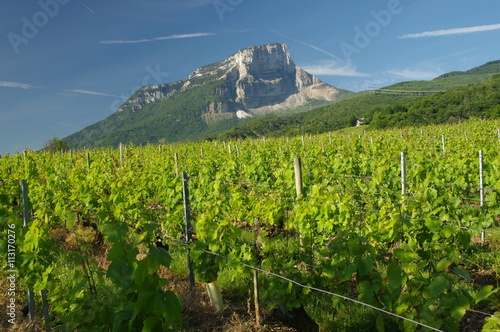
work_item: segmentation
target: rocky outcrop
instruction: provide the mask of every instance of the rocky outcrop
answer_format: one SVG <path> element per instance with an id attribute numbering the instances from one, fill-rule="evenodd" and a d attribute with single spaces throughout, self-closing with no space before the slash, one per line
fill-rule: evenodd
<path id="1" fill-rule="evenodd" d="M 138 111 L 148 104 L 160 101 L 166 98 L 171 96 L 181 90 L 183 85 L 186 80 L 182 80 L 177 82 L 160 85 L 153 85 L 145 86 L 136 91 L 118 110 L 119 112 L 129 110 L 133 112 Z"/>
<path id="2" fill-rule="evenodd" d="M 195 70 L 189 75 L 188 79 L 163 85 L 146 86 L 137 91 L 120 109 L 137 111 L 149 103 L 160 101 L 179 91 L 202 85 L 208 82 L 219 81 L 225 81 L 225 88 L 215 92 L 223 97 L 224 102 L 210 103 L 204 112 L 211 114 L 224 113 L 236 113 L 239 109 L 249 113 L 263 113 L 295 108 L 299 107 L 310 100 L 335 101 L 339 92 L 336 88 L 325 83 L 295 65 L 292 59 L 287 45 L 275 43 L 251 47 L 241 50 L 224 60 Z"/>

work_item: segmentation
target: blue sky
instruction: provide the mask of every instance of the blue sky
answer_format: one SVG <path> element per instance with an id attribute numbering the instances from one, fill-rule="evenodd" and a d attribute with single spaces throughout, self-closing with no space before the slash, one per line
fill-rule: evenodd
<path id="1" fill-rule="evenodd" d="M 29 1 L 5 0 L 0 3 L 0 154 L 22 151 L 27 147 L 39 150 L 45 141 L 55 136 L 62 138 L 110 115 L 140 86 L 170 82 L 185 78 L 198 67 L 222 60 L 242 48 L 274 42 L 287 43 L 295 63 L 336 87 L 356 91 L 385 86 L 402 81 L 433 78 L 445 72 L 468 69 L 500 58 L 500 2 L 496 0 L 363 0 L 350 1 L 330 0 L 104 0 L 51 0 Z"/>

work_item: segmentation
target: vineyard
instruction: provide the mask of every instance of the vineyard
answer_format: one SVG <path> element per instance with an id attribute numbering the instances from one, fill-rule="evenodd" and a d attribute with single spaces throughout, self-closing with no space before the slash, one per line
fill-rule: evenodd
<path id="1" fill-rule="evenodd" d="M 474 331 L 467 328 L 469 314 L 480 319 L 479 332 L 500 330 L 500 137 L 499 124 L 478 119 L 454 125 L 352 133 L 333 133 L 307 137 L 120 147 L 54 153 L 33 151 L 0 157 L 0 244 L 2 255 L 2 292 L 8 294 L 14 283 L 15 321 L 20 321 L 23 307 L 29 302 L 25 291 L 34 294 L 34 315 L 43 316 L 49 331 L 144 331 L 194 330 L 185 322 L 186 305 L 175 293 L 165 271 L 173 270 L 198 283 L 220 282 L 223 294 L 229 291 L 256 304 L 256 320 L 261 321 L 259 311 L 304 309 L 321 330 L 370 331 Z M 12 314 L 2 303 L 2 329 L 14 328 Z M 42 305 L 41 291 L 46 295 L 46 306 Z"/>

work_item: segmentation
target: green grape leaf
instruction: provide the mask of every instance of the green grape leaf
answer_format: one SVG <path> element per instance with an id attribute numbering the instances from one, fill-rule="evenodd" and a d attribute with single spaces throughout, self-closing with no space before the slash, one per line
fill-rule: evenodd
<path id="1" fill-rule="evenodd" d="M 442 259 L 437 263 L 436 268 L 437 271 L 441 272 L 447 269 L 453 262 L 446 257 Z"/>
<path id="2" fill-rule="evenodd" d="M 454 272 L 461 277 L 469 281 L 471 280 L 471 276 L 470 276 L 469 272 L 459 267 L 455 266 L 453 269 L 453 273 Z"/>
<path id="3" fill-rule="evenodd" d="M 476 304 L 481 301 L 487 298 L 498 291 L 500 289 L 492 289 L 495 288 L 491 285 L 489 285 L 482 288 L 482 289 L 475 294 L 474 299 Z"/>
<path id="4" fill-rule="evenodd" d="M 457 299 L 452 303 L 451 314 L 455 320 L 460 321 L 466 313 L 466 309 L 470 308 L 469 300 L 466 296 L 462 295 L 459 295 Z"/>
<path id="5" fill-rule="evenodd" d="M 166 267 L 169 267 L 172 260 L 168 252 L 163 248 L 158 248 L 154 246 L 150 245 L 149 246 L 149 252 L 154 259 L 162 265 Z"/>
<path id="6" fill-rule="evenodd" d="M 399 288 L 403 286 L 406 282 L 407 281 L 407 277 L 406 275 L 402 275 L 403 272 L 401 268 L 399 268 L 398 264 L 396 261 L 392 261 L 389 265 L 387 269 L 387 277 L 389 281 L 389 287 L 394 290 Z"/>
<path id="7" fill-rule="evenodd" d="M 432 233 L 436 233 L 437 232 L 441 229 L 442 225 L 442 221 L 438 219 L 432 218 L 431 219 L 430 217 L 425 219 L 425 225 Z"/>
<path id="8" fill-rule="evenodd" d="M 425 295 L 430 298 L 436 298 L 438 297 L 445 292 L 449 284 L 449 283 L 444 277 L 440 275 L 431 281 L 431 283 L 424 291 L 424 295 Z"/>
<path id="9" fill-rule="evenodd" d="M 379 314 L 376 320 L 376 327 L 378 332 L 385 332 L 384 321 L 384 316 L 381 314 Z"/>
<path id="10" fill-rule="evenodd" d="M 460 243 L 464 246 L 466 246 L 470 244 L 471 240 L 471 234 L 467 231 L 459 231 L 457 234 L 458 239 Z"/>
<path id="11" fill-rule="evenodd" d="M 358 300 L 368 304 L 372 302 L 374 298 L 376 292 L 380 289 L 380 285 L 375 284 L 375 285 L 372 284 L 368 281 L 362 281 L 362 282 L 358 284 L 359 295 L 358 296 Z"/>

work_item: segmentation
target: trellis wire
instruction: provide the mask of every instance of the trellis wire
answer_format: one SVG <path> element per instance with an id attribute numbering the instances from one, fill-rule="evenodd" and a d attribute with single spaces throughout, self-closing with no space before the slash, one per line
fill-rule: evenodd
<path id="1" fill-rule="evenodd" d="M 241 262 L 235 260 L 220 254 L 209 251 L 204 249 L 194 248 L 196 250 L 212 255 L 217 256 L 226 260 L 265 274 L 282 279 L 302 288 L 303 288 L 333 296 L 355 303 L 359 305 L 365 306 L 383 313 L 389 315 L 393 316 L 435 331 L 443 332 L 443 331 L 422 323 L 397 314 L 391 312 L 366 303 L 353 299 L 343 295 L 324 290 L 314 287 L 302 284 L 294 280 L 269 271 Z M 175 239 L 166 238 L 181 245 L 186 245 L 185 243 Z"/>

